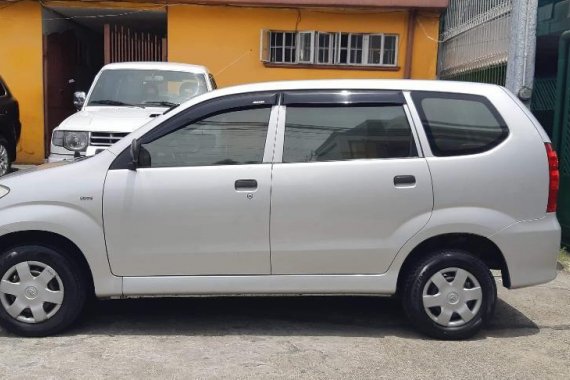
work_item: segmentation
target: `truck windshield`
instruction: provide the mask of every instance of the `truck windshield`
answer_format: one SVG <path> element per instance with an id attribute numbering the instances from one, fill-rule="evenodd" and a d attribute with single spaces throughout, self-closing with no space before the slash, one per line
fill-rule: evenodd
<path id="1" fill-rule="evenodd" d="M 176 71 L 122 69 L 120 70 L 105 70 L 100 75 L 89 98 L 87 106 L 145 106 L 174 107 L 193 97 L 208 91 L 205 75 Z"/>

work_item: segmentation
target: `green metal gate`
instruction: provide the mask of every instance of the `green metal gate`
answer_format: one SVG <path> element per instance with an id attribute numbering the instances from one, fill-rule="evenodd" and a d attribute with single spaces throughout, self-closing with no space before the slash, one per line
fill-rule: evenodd
<path id="1" fill-rule="evenodd" d="M 570 31 L 566 31 L 560 37 L 558 61 L 557 84 L 557 91 L 555 112 L 552 137 L 553 143 L 559 157 L 560 179 L 560 189 L 558 201 L 558 218 L 562 228 L 562 243 L 566 246 L 570 246 Z"/>

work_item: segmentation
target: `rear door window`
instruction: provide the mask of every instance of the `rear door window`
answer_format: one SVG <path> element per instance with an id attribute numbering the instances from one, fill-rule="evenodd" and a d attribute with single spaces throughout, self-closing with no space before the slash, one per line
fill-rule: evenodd
<path id="1" fill-rule="evenodd" d="M 339 90 L 309 90 L 287 92 L 283 94 L 283 103 L 286 107 L 283 155 L 282 159 L 284 163 L 291 163 L 337 161 L 365 159 L 383 159 L 417 157 L 416 143 L 404 107 L 405 100 L 402 93 L 397 91 Z"/>
<path id="2" fill-rule="evenodd" d="M 484 152 L 500 144 L 508 135 L 508 129 L 505 122 L 486 97 L 475 95 L 428 92 L 414 92 L 412 96 L 428 138 L 431 149 L 435 156 L 453 156 L 474 154 Z"/>

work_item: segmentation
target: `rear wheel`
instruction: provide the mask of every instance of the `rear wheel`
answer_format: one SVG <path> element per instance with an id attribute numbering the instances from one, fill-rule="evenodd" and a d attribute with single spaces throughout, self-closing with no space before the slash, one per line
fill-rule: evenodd
<path id="1" fill-rule="evenodd" d="M 12 162 L 11 161 L 11 156 L 8 144 L 6 140 L 2 137 L 0 137 L 0 176 L 2 176 L 6 174 L 10 171 Z"/>
<path id="2" fill-rule="evenodd" d="M 55 334 L 66 328 L 76 320 L 84 306 L 87 292 L 86 284 L 82 279 L 77 265 L 64 254 L 51 248 L 37 245 L 27 245 L 13 248 L 0 255 L 0 325 L 11 332 L 24 336 L 43 336 Z"/>
<path id="3" fill-rule="evenodd" d="M 417 262 L 407 273 L 403 287 L 403 307 L 410 321 L 421 331 L 430 336 L 440 339 L 464 339 L 472 336 L 478 332 L 492 316 L 496 301 L 496 287 L 495 282 L 488 268 L 482 261 L 466 252 L 455 250 L 443 250 L 429 255 L 424 259 Z"/>

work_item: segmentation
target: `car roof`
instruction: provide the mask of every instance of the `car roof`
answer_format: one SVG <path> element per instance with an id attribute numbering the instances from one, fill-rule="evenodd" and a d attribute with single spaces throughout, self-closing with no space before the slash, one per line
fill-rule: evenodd
<path id="1" fill-rule="evenodd" d="M 178 113 L 192 106 L 197 103 L 207 100 L 229 95 L 235 95 L 245 93 L 276 91 L 309 90 L 375 90 L 398 91 L 421 91 L 444 92 L 468 94 L 483 95 L 506 91 L 503 87 L 497 85 L 480 83 L 436 80 L 402 80 L 380 79 L 333 79 L 331 80 L 300 80 L 256 83 L 239 85 L 218 89 L 198 96 L 189 100 L 173 111 L 172 114 Z"/>
<path id="2" fill-rule="evenodd" d="M 435 80 L 404 80 L 382 79 L 326 79 L 324 80 L 300 80 L 254 83 L 228 87 L 215 91 L 212 95 L 220 96 L 223 92 L 227 94 L 268 91 L 338 89 L 355 90 L 387 90 L 410 91 L 430 91 L 445 92 L 468 93 L 478 93 L 497 89 L 501 86 L 490 84 L 467 82 Z"/>
<path id="3" fill-rule="evenodd" d="M 119 63 L 113 63 L 105 65 L 102 70 L 117 70 L 121 69 L 142 70 L 151 70 L 174 71 L 178 71 L 194 73 L 200 73 L 207 74 L 208 70 L 205 66 L 188 64 L 183 63 L 165 62 L 123 62 Z"/>

